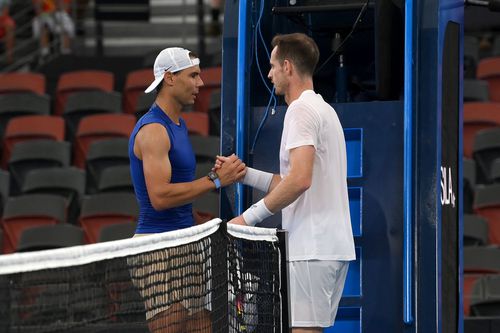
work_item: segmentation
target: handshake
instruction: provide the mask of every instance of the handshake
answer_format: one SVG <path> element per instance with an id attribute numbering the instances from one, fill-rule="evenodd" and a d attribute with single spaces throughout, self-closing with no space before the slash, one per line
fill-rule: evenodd
<path id="1" fill-rule="evenodd" d="M 243 179 L 247 171 L 246 165 L 234 154 L 227 157 L 223 156 L 217 156 L 216 161 L 212 170 L 217 173 L 219 179 L 222 187 L 230 185 Z"/>

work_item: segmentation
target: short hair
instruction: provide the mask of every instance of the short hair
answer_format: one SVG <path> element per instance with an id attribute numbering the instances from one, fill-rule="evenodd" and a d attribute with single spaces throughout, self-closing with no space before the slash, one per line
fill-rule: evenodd
<path id="1" fill-rule="evenodd" d="M 313 76 L 317 64 L 319 60 L 319 50 L 317 45 L 312 38 L 302 33 L 293 33 L 291 34 L 276 35 L 272 40 L 271 44 L 273 48 L 277 46 L 276 54 L 278 61 L 282 64 L 285 59 L 290 60 L 301 74 Z"/>

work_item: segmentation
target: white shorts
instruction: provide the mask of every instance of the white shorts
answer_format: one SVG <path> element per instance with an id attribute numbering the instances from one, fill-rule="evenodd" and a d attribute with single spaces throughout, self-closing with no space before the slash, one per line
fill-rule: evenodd
<path id="1" fill-rule="evenodd" d="M 349 261 L 326 261 L 312 260 L 310 261 L 294 261 L 289 263 L 290 275 L 290 295 L 291 309 L 292 327 L 329 327 L 333 325 L 343 290 L 349 265 Z"/>

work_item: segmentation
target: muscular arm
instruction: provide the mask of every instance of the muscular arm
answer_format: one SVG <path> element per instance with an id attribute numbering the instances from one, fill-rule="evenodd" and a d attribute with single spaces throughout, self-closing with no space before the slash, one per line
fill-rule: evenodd
<path id="1" fill-rule="evenodd" d="M 206 177 L 189 182 L 171 184 L 171 179 L 172 169 L 168 154 L 170 149 L 170 141 L 165 128 L 161 124 L 153 123 L 143 126 L 136 136 L 134 147 L 134 153 L 138 158 L 142 160 L 145 180 L 148 193 L 153 208 L 157 210 L 162 210 L 182 205 L 193 201 L 201 195 L 211 190 L 215 189 L 215 184 Z M 222 187 L 234 182 L 245 173 L 245 165 L 240 162 L 235 156 L 231 156 L 228 163 L 221 168 L 218 172 Z"/>
<path id="2" fill-rule="evenodd" d="M 315 148 L 312 146 L 301 146 L 291 150 L 289 155 L 290 165 L 289 174 L 282 179 L 279 175 L 274 175 L 270 188 L 270 192 L 265 196 L 264 201 L 268 209 L 273 213 L 275 213 L 292 203 L 303 193 L 310 187 L 312 180 L 313 166 L 315 154 Z"/>

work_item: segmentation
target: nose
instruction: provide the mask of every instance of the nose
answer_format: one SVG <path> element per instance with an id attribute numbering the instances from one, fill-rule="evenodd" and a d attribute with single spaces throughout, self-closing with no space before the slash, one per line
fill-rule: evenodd
<path id="1" fill-rule="evenodd" d="M 267 78 L 268 76 L 268 79 L 272 80 L 271 70 L 272 71 L 271 69 L 268 73 Z"/>
<path id="2" fill-rule="evenodd" d="M 202 79 L 200 78 L 202 77 L 197 77 L 199 78 L 198 82 L 198 86 L 197 84 L 198 87 L 204 86 L 204 83 Z"/>

